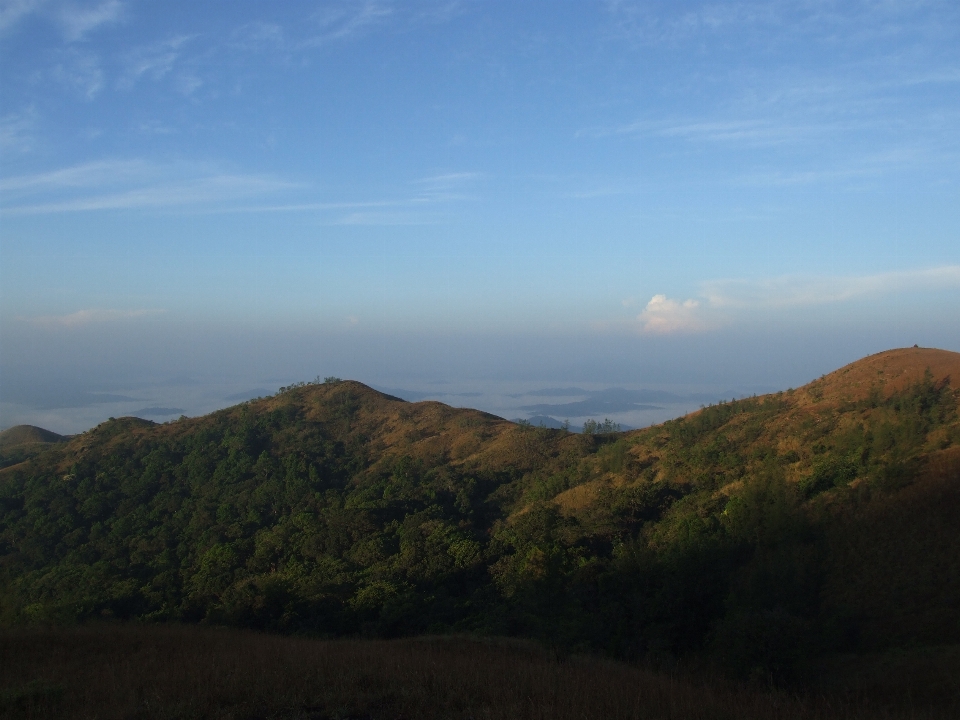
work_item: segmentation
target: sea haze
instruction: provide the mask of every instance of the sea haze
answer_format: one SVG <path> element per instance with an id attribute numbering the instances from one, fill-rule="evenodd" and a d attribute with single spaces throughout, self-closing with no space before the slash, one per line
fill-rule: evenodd
<path id="1" fill-rule="evenodd" d="M 143 323 L 135 319 L 72 327 L 48 326 L 8 319 L 3 327 L 5 340 L 0 357 L 0 427 L 29 423 L 63 434 L 80 432 L 112 416 L 139 415 L 158 421 L 198 415 L 272 393 L 284 385 L 331 376 L 358 380 L 407 401 L 435 400 L 456 406 L 477 408 L 508 419 L 546 417 L 578 427 L 587 419 L 610 419 L 627 427 L 641 427 L 674 417 L 719 400 L 797 387 L 862 356 L 918 338 L 923 345 L 948 345 L 949 326 L 938 323 L 835 330 L 789 326 L 779 331 L 651 338 L 614 332 L 573 335 L 532 332 L 527 335 L 449 334 L 399 331 L 385 334 L 330 330 L 309 325 L 277 327 L 225 323 L 196 326 L 166 319 Z"/>

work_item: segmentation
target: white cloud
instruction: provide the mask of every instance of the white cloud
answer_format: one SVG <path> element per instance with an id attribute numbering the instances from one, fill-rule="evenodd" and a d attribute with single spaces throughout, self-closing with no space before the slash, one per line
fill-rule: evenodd
<path id="1" fill-rule="evenodd" d="M 645 308 L 637 318 L 640 323 L 642 332 L 652 334 L 666 334 L 701 331 L 707 329 L 707 324 L 701 314 L 701 305 L 699 301 L 691 299 L 682 302 L 670 299 L 662 294 L 656 294 L 647 304 Z"/>
<path id="2" fill-rule="evenodd" d="M 61 315 L 42 316 L 26 319 L 30 322 L 41 325 L 67 327 L 75 327 L 89 324 L 133 319 L 147 317 L 162 314 L 164 310 L 154 309 L 120 310 L 116 309 L 84 309 L 69 314 Z"/>
<path id="3" fill-rule="evenodd" d="M 58 19 L 63 29 L 65 38 L 70 41 L 81 41 L 87 33 L 103 25 L 119 21 L 123 13 L 123 4 L 118 0 L 107 0 L 94 6 L 81 6 L 70 4 L 63 6 L 58 13 Z"/>

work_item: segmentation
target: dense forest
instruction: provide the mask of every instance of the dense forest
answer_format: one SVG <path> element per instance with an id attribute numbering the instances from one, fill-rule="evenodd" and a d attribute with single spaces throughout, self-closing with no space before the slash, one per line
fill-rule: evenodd
<path id="1" fill-rule="evenodd" d="M 744 675 L 787 679 L 824 654 L 960 642 L 960 417 L 950 373 L 960 373 L 960 354 L 913 348 L 872 356 L 797 390 L 726 402 L 642 431 L 577 433 L 523 425 L 433 402 L 408 403 L 347 380 L 300 384 L 207 416 L 158 424 L 134 418 L 112 419 L 80 435 L 57 442 L 4 445 L 0 483 L 0 622 L 7 626 L 109 619 L 196 622 L 324 637 L 386 637 L 454 632 L 535 638 L 562 652 L 585 650 L 665 662 L 684 657 L 711 658 Z"/>

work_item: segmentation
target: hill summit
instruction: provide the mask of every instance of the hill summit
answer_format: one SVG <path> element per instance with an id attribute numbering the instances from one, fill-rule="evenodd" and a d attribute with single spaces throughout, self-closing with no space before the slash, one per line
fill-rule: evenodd
<path id="1" fill-rule="evenodd" d="M 911 347 L 881 352 L 864 358 L 828 374 L 802 388 L 812 401 L 844 402 L 861 401 L 873 395 L 884 398 L 903 391 L 908 387 L 921 381 L 928 372 L 936 383 L 948 382 L 953 378 L 960 378 L 960 353 L 930 348 Z"/>
<path id="2" fill-rule="evenodd" d="M 28 425 L 17 425 L 0 432 L 0 449 L 5 449 L 20 445 L 35 443 L 54 443 L 63 441 L 65 437 L 36 426 Z"/>
<path id="3" fill-rule="evenodd" d="M 954 537 L 960 514 L 960 396 L 950 380 L 960 374 L 960 354 L 912 347 L 871 356 L 795 390 L 714 405 L 668 423 L 625 433 L 575 433 L 512 423 L 482 412 L 430 402 L 408 403 L 351 381 L 304 384 L 200 418 L 157 424 L 134 418 L 112 420 L 0 471 L 0 615 L 8 624 L 104 617 L 214 623 L 329 636 L 469 632 L 537 637 L 559 647 L 592 648 L 623 657 L 711 656 L 740 671 L 788 675 L 821 654 L 960 641 L 960 551 Z"/>

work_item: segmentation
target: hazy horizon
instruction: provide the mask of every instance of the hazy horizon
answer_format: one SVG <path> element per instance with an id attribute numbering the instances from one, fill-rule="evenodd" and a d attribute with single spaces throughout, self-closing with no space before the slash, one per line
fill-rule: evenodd
<path id="1" fill-rule="evenodd" d="M 547 403 L 511 396 L 555 387 L 648 389 L 722 397 L 796 387 L 867 354 L 916 344 L 960 352 L 960 7 L 947 1 L 599 2 L 500 4 L 438 0 L 359 0 L 221 5 L 103 0 L 5 0 L 0 15 L 0 427 L 29 422 L 63 433 L 79 432 L 113 415 L 145 413 L 156 421 L 223 408 L 244 394 L 330 374 L 520 418 Z M 625 411 L 613 418 L 628 424 L 652 422 L 689 407 L 683 403 L 658 411 Z"/>
<path id="2" fill-rule="evenodd" d="M 511 338 L 511 352 L 504 352 L 486 336 L 369 335 L 364 337 L 298 332 L 290 328 L 194 327 L 187 333 L 181 323 L 170 329 L 157 320 L 152 327 L 115 323 L 75 330 L 28 327 L 23 336 L 8 328 L 3 370 L 2 427 L 31 423 L 64 434 L 81 432 L 112 416 L 134 415 L 161 422 L 183 415 L 196 416 L 254 397 L 273 394 L 282 386 L 329 376 L 353 379 L 408 400 L 433 399 L 455 406 L 476 408 L 510 419 L 548 415 L 580 425 L 586 417 L 602 420 L 605 416 L 634 428 L 676 417 L 709 402 L 797 387 L 870 353 L 915 344 L 943 348 L 951 338 L 934 323 L 895 333 L 867 327 L 854 334 L 844 327 L 744 332 L 662 338 L 658 344 L 641 337 L 596 333 L 588 338 L 524 334 Z M 566 388 L 595 392 L 613 387 L 654 390 L 695 398 L 674 403 L 653 402 L 657 411 L 562 413 L 524 409 L 535 403 L 563 403 L 583 398 L 575 391 L 561 398 L 530 399 L 538 390 Z"/>

